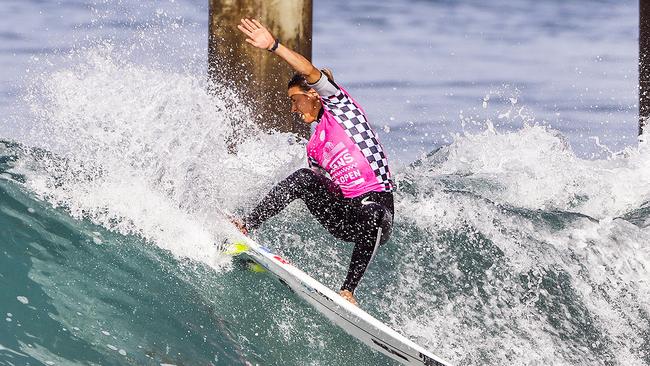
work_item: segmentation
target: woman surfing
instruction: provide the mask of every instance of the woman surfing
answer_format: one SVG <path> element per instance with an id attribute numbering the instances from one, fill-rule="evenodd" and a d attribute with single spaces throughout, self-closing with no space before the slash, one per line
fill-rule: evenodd
<path id="1" fill-rule="evenodd" d="M 393 198 L 393 184 L 386 156 L 377 135 L 368 123 L 365 112 L 346 90 L 334 82 L 332 74 L 329 70 L 320 70 L 304 57 L 280 43 L 260 22 L 254 19 L 242 19 L 237 28 L 247 36 L 246 42 L 253 46 L 273 53 L 288 63 L 297 73 L 289 80 L 287 93 L 291 101 L 291 113 L 298 113 L 302 121 L 309 124 L 318 123 L 306 147 L 309 168 L 299 169 L 274 187 L 246 217 L 233 221 L 244 234 L 256 229 L 264 222 L 284 209 L 288 204 L 297 199 L 303 200 L 312 215 L 335 237 L 341 240 L 355 243 L 346 278 L 340 289 L 340 295 L 355 305 L 354 291 L 379 247 L 387 241 L 391 233 L 394 213 Z"/>

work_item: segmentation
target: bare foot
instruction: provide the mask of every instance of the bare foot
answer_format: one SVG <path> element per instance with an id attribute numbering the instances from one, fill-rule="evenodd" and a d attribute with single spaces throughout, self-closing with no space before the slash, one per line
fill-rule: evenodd
<path id="1" fill-rule="evenodd" d="M 348 290 L 341 290 L 340 292 L 340 296 L 347 300 L 352 304 L 356 306 L 358 306 L 357 302 L 353 295 L 353 293 Z"/>
<path id="2" fill-rule="evenodd" d="M 240 230 L 244 235 L 248 235 L 248 231 L 243 222 L 239 219 L 235 218 L 231 218 L 230 220 L 232 224 L 236 226 L 238 230 Z"/>

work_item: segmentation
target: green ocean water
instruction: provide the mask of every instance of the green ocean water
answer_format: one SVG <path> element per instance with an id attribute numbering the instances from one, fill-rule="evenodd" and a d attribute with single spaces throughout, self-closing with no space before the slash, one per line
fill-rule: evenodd
<path id="1" fill-rule="evenodd" d="M 472 144 L 469 140 L 436 152 L 401 172 L 394 236 L 378 255 L 359 288 L 358 297 L 364 309 L 433 352 L 458 364 L 482 365 L 503 364 L 650 365 L 647 271 L 647 230 L 644 207 L 628 212 L 626 218 L 595 218 L 574 210 L 532 209 L 494 200 L 500 190 L 494 176 L 462 173 L 431 175 L 450 168 L 455 154 Z M 113 224 L 98 225 L 100 215 L 75 211 L 35 189 L 40 165 L 59 168 L 72 166 L 48 153 L 6 141 L 2 145 L 0 184 L 0 305 L 4 320 L 0 324 L 0 364 L 7 365 L 211 365 L 391 365 L 396 363 L 366 347 L 329 322 L 268 273 L 252 273 L 240 258 L 217 265 L 182 251 L 195 245 L 190 238 L 171 249 L 146 237 L 146 232 L 123 234 Z M 335 290 L 345 274 L 350 245 L 332 240 L 307 214 L 299 202 L 264 226 L 256 238 Z M 482 136 L 481 146 L 504 137 L 522 139 L 556 138 L 544 129 L 531 129 L 509 136 Z M 69 185 L 59 174 L 52 190 Z"/>
<path id="2" fill-rule="evenodd" d="M 244 261 L 235 261 L 233 270 L 218 272 L 203 264 L 180 259 L 138 237 L 117 234 L 87 221 L 71 218 L 63 208 L 55 208 L 30 194 L 20 183 L 21 176 L 6 177 L 0 180 L 0 239 L 2 243 L 0 304 L 6 319 L 0 325 L 0 364 L 15 365 L 127 364 L 140 365 L 172 364 L 176 365 L 303 364 L 305 360 L 317 364 L 345 364 L 349 358 L 369 364 L 393 364 L 388 359 L 372 352 L 338 329 L 292 294 L 286 287 L 267 274 L 249 272 Z M 11 157 L 3 156 L 5 170 Z"/>

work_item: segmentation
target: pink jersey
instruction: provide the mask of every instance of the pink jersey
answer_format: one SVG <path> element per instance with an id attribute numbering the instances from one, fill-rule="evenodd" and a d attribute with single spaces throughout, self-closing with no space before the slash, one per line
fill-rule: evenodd
<path id="1" fill-rule="evenodd" d="M 335 84 L 323 75 L 317 83 L 311 86 L 320 94 L 323 106 L 323 112 L 314 132 L 307 145 L 307 154 L 310 167 L 323 169 L 339 187 L 346 198 L 353 198 L 372 191 L 380 192 L 385 191 L 392 191 L 393 185 L 385 154 L 377 136 L 368 124 L 365 113 L 346 91 Z"/>

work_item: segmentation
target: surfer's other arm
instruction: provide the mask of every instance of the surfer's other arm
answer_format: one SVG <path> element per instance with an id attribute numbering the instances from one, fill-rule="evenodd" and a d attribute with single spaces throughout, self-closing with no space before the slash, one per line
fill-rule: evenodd
<path id="1" fill-rule="evenodd" d="M 241 23 L 237 27 L 248 37 L 245 41 L 258 48 L 268 50 L 276 54 L 286 61 L 294 70 L 304 76 L 308 83 L 313 84 L 317 82 L 321 76 L 321 72 L 308 60 L 303 56 L 280 43 L 278 39 L 273 36 L 260 22 L 254 19 L 241 19 Z"/>

